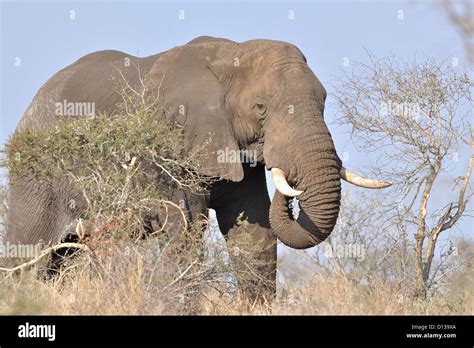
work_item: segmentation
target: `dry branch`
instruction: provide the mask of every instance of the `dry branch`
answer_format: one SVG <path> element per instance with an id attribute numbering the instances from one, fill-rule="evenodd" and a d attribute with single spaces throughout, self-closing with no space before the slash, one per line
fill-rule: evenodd
<path id="1" fill-rule="evenodd" d="M 45 249 L 34 259 L 17 266 L 10 268 L 4 267 L 0 267 L 0 272 L 5 272 L 11 274 L 16 272 L 25 270 L 33 266 L 44 258 L 52 253 L 64 248 L 72 248 L 77 249 L 83 251 L 91 251 L 87 245 L 79 243 L 61 243 L 52 246 Z"/>

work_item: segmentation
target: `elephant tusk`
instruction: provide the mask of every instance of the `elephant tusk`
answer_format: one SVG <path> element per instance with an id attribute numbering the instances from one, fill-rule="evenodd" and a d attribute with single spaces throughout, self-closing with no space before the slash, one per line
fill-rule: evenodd
<path id="1" fill-rule="evenodd" d="M 342 179 L 354 185 L 366 188 L 376 189 L 385 188 L 391 186 L 392 184 L 391 182 L 383 181 L 379 181 L 371 179 L 365 178 L 361 176 L 346 169 L 345 167 L 341 166 L 340 174 Z"/>
<path id="2" fill-rule="evenodd" d="M 273 180 L 277 190 L 282 194 L 288 197 L 295 197 L 304 192 L 302 191 L 294 190 L 288 183 L 286 179 L 285 174 L 281 169 L 277 168 L 272 168 L 271 171 Z"/>

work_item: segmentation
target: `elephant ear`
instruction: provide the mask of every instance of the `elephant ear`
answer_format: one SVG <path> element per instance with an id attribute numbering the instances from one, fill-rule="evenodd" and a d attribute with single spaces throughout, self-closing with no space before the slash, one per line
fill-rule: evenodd
<path id="1" fill-rule="evenodd" d="M 196 146 L 204 148 L 201 164 L 201 172 L 206 175 L 217 177 L 237 182 L 242 180 L 244 175 L 242 165 L 239 160 L 239 149 L 230 119 L 226 112 L 224 105 L 224 93 L 223 86 L 209 68 L 214 44 L 208 43 L 186 45 L 175 48 L 160 56 L 157 60 L 147 76 L 147 80 L 160 87 L 160 93 L 162 93 L 167 117 L 173 117 L 183 128 L 187 151 Z M 227 154 L 235 154 L 235 156 L 221 156 Z"/>

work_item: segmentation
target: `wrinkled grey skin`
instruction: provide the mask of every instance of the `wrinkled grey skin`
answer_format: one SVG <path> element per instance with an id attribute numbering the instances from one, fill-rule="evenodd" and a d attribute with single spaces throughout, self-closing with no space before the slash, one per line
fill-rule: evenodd
<path id="1" fill-rule="evenodd" d="M 113 113 L 121 97 L 114 92 L 114 82 L 109 77 L 118 75 L 113 66 L 122 66 L 126 57 L 131 60 L 130 67 L 122 67 L 125 77 L 133 87 L 140 88 L 134 61 L 139 63 L 141 74 L 145 76 L 148 84 L 161 85 L 166 104 L 183 128 L 187 147 L 203 144 L 212 133 L 211 154 L 202 169 L 205 174 L 218 175 L 225 179 L 214 184 L 208 197 L 192 199 L 184 193 L 177 193 L 177 199 L 184 198 L 188 204 L 190 220 L 196 220 L 199 213 L 206 213 L 209 207 L 216 210 L 219 227 L 228 240 L 232 241 L 237 230 L 236 219 L 242 211 L 250 224 L 249 232 L 257 245 L 263 245 L 260 259 L 271 264 L 260 269 L 261 275 L 271 282 L 270 291 L 274 290 L 276 267 L 276 237 L 292 248 L 309 248 L 323 241 L 332 231 L 338 216 L 340 201 L 340 165 L 331 136 L 323 118 L 326 91 L 308 66 L 305 58 L 298 48 L 289 43 L 267 40 L 253 40 L 238 44 L 228 40 L 209 37 L 200 37 L 186 44 L 150 57 L 138 58 L 116 51 L 102 51 L 89 54 L 56 74 L 40 89 L 18 125 L 16 132 L 26 129 L 48 129 L 60 119 L 54 113 L 54 104 L 66 100 L 70 102 L 95 102 L 97 112 Z M 34 243 L 40 240 L 50 243 L 59 241 L 65 235 L 65 227 L 74 222 L 81 212 L 82 202 L 72 210 L 67 204 L 71 199 L 81 202 L 81 195 L 73 191 L 66 182 L 40 185 L 26 174 L 22 177 L 12 177 L 10 182 L 9 213 L 6 240 L 15 243 Z M 288 206 L 289 199 L 277 191 L 271 203 L 266 188 L 264 167 L 282 169 L 290 185 L 305 192 L 299 196 L 301 210 L 298 219 L 294 220 Z M 258 166 L 238 163 L 218 163 L 215 151 L 227 148 L 231 150 L 256 150 L 258 155 Z M 178 113 L 179 105 L 186 105 L 185 116 Z"/>

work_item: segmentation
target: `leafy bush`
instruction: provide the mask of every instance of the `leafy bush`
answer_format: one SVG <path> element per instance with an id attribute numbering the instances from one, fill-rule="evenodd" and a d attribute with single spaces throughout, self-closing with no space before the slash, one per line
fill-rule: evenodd
<path id="1" fill-rule="evenodd" d="M 197 147 L 185 152 L 184 141 L 181 130 L 171 124 L 158 120 L 155 108 L 136 107 L 133 113 L 124 109 L 118 115 L 110 116 L 102 114 L 96 117 L 59 120 L 51 129 L 45 131 L 25 130 L 15 135 L 7 145 L 7 160 L 4 164 L 9 169 L 10 175 L 20 176 L 26 173 L 33 174 L 37 180 L 55 181 L 66 179 L 73 183 L 86 202 L 83 217 L 94 224 L 94 231 L 131 236 L 140 239 L 145 233 L 146 219 L 157 212 L 183 208 L 169 200 L 172 192 L 179 189 L 198 194 L 205 193 L 208 179 L 199 174 L 200 161 L 205 152 L 203 148 Z M 71 208 L 80 203 L 73 200 L 69 202 Z M 183 226 L 188 225 L 183 220 Z"/>

